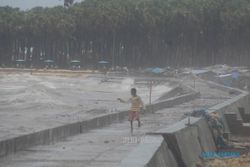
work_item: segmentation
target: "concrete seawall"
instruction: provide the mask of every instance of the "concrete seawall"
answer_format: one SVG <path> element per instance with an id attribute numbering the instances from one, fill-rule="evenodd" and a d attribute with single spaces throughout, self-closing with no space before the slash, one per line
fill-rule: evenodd
<path id="1" fill-rule="evenodd" d="M 157 166 L 160 167 L 164 167 L 169 166 L 174 167 L 178 167 L 178 165 L 173 154 L 169 148 L 163 137 L 160 135 L 146 135 L 143 142 L 135 149 L 130 153 L 128 157 L 123 160 L 120 166 L 121 167 L 146 167 L 144 166 L 153 167 Z"/>
<path id="2" fill-rule="evenodd" d="M 0 158 L 8 155 L 25 149 L 37 145 L 48 144 L 63 140 L 68 137 L 71 136 L 86 132 L 90 130 L 106 126 L 116 122 L 123 121 L 127 116 L 127 111 L 121 111 L 119 112 L 105 115 L 95 118 L 88 120 L 86 120 L 65 125 L 32 133 L 33 134 L 28 134 L 0 141 Z M 147 107 L 151 112 L 164 108 L 168 106 L 172 106 L 187 102 L 194 99 L 198 97 L 199 93 L 197 92 L 193 92 L 188 94 L 165 100 L 158 103 L 147 106 Z"/>
<path id="3" fill-rule="evenodd" d="M 169 99 L 165 101 L 161 101 L 157 102 L 154 104 L 148 106 L 147 109 L 149 111 L 153 111 L 151 112 L 159 110 L 166 108 L 173 107 L 175 105 L 181 104 L 188 101 L 192 99 L 198 98 L 200 95 L 200 93 L 198 92 L 194 92 L 192 93 L 188 93 L 190 94 L 178 96 L 178 98 L 169 98 Z"/>
<path id="4" fill-rule="evenodd" d="M 161 167 L 163 166 L 168 167 L 172 167 L 176 166 L 181 167 L 196 167 L 197 164 L 201 162 L 200 156 L 202 152 L 211 151 L 215 151 L 216 148 L 212 133 L 205 119 L 201 118 L 190 117 L 183 120 L 167 128 L 160 130 L 156 132 L 148 133 L 146 137 L 151 138 L 159 138 L 158 142 L 152 141 L 146 144 L 142 143 L 122 161 L 120 167 L 126 167 L 130 166 L 135 167 Z M 209 86 L 219 87 L 227 91 L 234 91 L 238 95 L 222 103 L 212 107 L 207 110 L 209 113 L 216 112 L 220 114 L 225 125 L 226 131 L 230 133 L 230 130 L 224 116 L 224 112 L 232 112 L 236 111 L 240 107 L 249 107 L 250 95 L 246 92 L 240 90 L 227 87 L 216 84 L 209 82 Z M 132 161 L 134 165 L 130 165 Z M 164 141 L 159 139 L 164 138 Z"/>

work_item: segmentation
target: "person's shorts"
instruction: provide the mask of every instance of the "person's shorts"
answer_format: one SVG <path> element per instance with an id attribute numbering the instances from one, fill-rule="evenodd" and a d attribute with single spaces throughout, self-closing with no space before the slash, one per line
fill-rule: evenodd
<path id="1" fill-rule="evenodd" d="M 139 120 L 140 116 L 139 112 L 137 111 L 129 111 L 129 121 Z"/>

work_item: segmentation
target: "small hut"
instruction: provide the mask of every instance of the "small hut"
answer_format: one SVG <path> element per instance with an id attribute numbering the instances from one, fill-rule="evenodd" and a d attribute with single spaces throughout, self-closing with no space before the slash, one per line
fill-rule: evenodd
<path id="1" fill-rule="evenodd" d="M 18 59 L 17 61 L 16 59 L 16 67 L 19 68 L 24 68 L 25 66 L 26 61 L 22 59 Z"/>
<path id="2" fill-rule="evenodd" d="M 71 69 L 74 70 L 80 70 L 81 66 L 80 65 L 81 62 L 78 60 L 73 60 L 69 63 L 71 64 Z"/>
<path id="3" fill-rule="evenodd" d="M 51 68 L 55 68 L 55 62 L 52 60 L 48 59 L 44 61 L 44 67 L 47 69 Z"/>

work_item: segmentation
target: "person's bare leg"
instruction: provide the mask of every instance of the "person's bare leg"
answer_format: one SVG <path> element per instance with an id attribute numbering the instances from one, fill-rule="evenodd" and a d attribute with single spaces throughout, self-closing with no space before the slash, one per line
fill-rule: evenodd
<path id="1" fill-rule="evenodd" d="M 138 121 L 138 127 L 142 126 L 141 125 L 140 119 L 136 120 Z"/>
<path id="2" fill-rule="evenodd" d="M 133 121 L 130 121 L 131 132 L 133 132 Z"/>

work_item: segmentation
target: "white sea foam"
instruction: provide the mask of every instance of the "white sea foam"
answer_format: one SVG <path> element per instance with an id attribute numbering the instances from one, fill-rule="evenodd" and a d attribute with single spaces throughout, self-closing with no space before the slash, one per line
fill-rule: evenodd
<path id="1" fill-rule="evenodd" d="M 56 88 L 55 84 L 54 84 L 50 82 L 40 82 L 40 84 L 48 88 L 52 89 L 56 89 Z"/>
<path id="2" fill-rule="evenodd" d="M 125 78 L 127 79 L 122 80 L 121 84 L 119 84 L 119 86 L 120 90 L 125 91 L 127 91 L 133 87 L 134 83 L 134 79 L 130 78 Z"/>
<path id="3" fill-rule="evenodd" d="M 24 108 L 30 108 L 32 111 L 32 106 L 36 108 L 39 107 L 41 108 L 54 107 L 55 109 L 60 106 L 66 106 L 73 107 L 81 105 L 82 107 L 87 105 L 93 108 L 100 107 L 105 107 L 109 108 L 116 105 L 117 97 L 124 98 L 129 98 L 130 94 L 130 90 L 132 87 L 136 87 L 138 91 L 138 95 L 147 103 L 149 98 L 149 89 L 148 85 L 141 84 L 136 86 L 134 78 L 127 78 L 123 79 L 117 78 L 108 79 L 106 82 L 99 78 L 69 78 L 57 77 L 35 76 L 27 74 L 16 74 L 14 75 L 7 75 L 0 78 L 0 108 L 6 108 L 13 107 L 17 109 Z M 170 89 L 167 85 L 159 85 L 153 87 L 152 100 L 157 99 L 157 97 Z M 99 99 L 101 102 L 96 103 Z M 117 105 L 121 105 L 119 102 Z"/>

